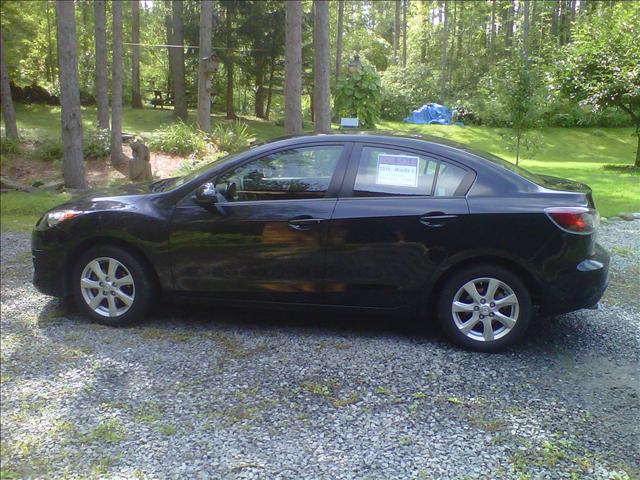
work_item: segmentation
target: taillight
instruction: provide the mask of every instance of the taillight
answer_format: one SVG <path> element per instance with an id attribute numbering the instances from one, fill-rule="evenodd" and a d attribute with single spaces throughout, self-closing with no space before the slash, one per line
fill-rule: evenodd
<path id="1" fill-rule="evenodd" d="M 591 234 L 597 229 L 599 222 L 599 216 L 596 210 L 580 207 L 553 207 L 545 209 L 545 212 L 552 221 L 561 229 L 570 233 L 581 234 Z"/>

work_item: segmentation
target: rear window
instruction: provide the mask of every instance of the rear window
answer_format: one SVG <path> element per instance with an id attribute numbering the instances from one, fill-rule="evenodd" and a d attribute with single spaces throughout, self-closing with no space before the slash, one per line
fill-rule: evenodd
<path id="1" fill-rule="evenodd" d="M 505 169 L 515 173 L 537 184 L 541 184 L 542 178 L 536 174 L 514 164 L 504 159 L 489 153 L 472 149 L 465 149 L 474 155 L 488 161 Z"/>

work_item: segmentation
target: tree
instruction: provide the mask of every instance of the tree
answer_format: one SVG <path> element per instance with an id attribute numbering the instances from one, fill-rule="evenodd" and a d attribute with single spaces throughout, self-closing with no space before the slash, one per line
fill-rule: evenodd
<path id="1" fill-rule="evenodd" d="M 339 0 L 338 9 L 337 31 L 336 38 L 336 60 L 335 77 L 336 83 L 340 77 L 341 65 L 342 61 L 343 41 L 344 5 L 344 0 Z"/>
<path id="2" fill-rule="evenodd" d="M 186 101 L 186 91 L 185 70 L 184 49 L 183 0 L 172 0 L 172 45 L 177 45 L 171 49 L 172 55 L 169 56 L 173 59 L 172 72 L 173 75 L 172 80 L 174 100 L 174 112 L 177 117 L 183 120 L 187 120 L 188 116 Z"/>
<path id="3" fill-rule="evenodd" d="M 64 154 L 63 159 L 63 173 L 65 185 L 69 188 L 87 189 L 83 159 L 83 138 L 80 103 L 80 93 L 78 79 L 78 67 L 75 11 L 74 2 L 57 1 L 56 4 L 58 44 L 59 72 L 62 138 Z"/>
<path id="4" fill-rule="evenodd" d="M 331 129 L 330 92 L 330 82 L 329 65 L 330 61 L 329 42 L 329 3 L 324 0 L 314 0 L 315 14 L 313 35 L 315 36 L 314 77 L 314 106 L 315 132 L 320 133 L 329 133 Z"/>
<path id="5" fill-rule="evenodd" d="M 112 39 L 112 72 L 111 125 L 111 136 L 110 149 L 112 164 L 117 168 L 121 168 L 124 158 L 122 147 L 123 95 L 123 42 L 122 3 L 118 1 L 112 3 L 112 22 L 113 26 Z"/>
<path id="6" fill-rule="evenodd" d="M 108 91 L 107 68 L 106 22 L 105 0 L 95 0 L 94 4 L 95 26 L 95 57 L 96 61 L 95 72 L 95 92 L 97 107 L 97 122 L 98 128 L 105 129 L 109 129 L 109 112 Z"/>
<path id="7" fill-rule="evenodd" d="M 635 125 L 638 142 L 635 159 L 635 166 L 640 167 L 640 64 L 638 60 L 640 56 L 640 25 L 637 5 L 620 3 L 599 16 L 592 17 L 592 21 L 581 25 L 575 34 L 573 43 L 567 46 L 558 72 L 564 91 L 575 99 L 592 105 L 597 109 L 613 106 L 618 107 L 629 115 Z"/>
<path id="8" fill-rule="evenodd" d="M 447 56 L 448 30 L 448 2 L 445 0 L 442 7 L 443 18 L 442 41 L 441 67 L 440 92 L 440 102 L 443 106 L 445 104 L 446 94 L 447 66 Z"/>
<path id="9" fill-rule="evenodd" d="M 285 83 L 284 87 L 285 99 L 285 133 L 289 135 L 302 133 L 302 118 L 301 99 L 302 77 L 302 3 L 298 0 L 286 1 L 285 19 L 286 27 L 285 36 L 285 44 L 286 48 L 285 57 Z"/>
<path id="10" fill-rule="evenodd" d="M 224 59 L 224 63 L 226 74 L 226 119 L 235 119 L 236 117 L 234 106 L 234 63 L 232 54 L 233 44 L 233 33 L 232 29 L 233 25 L 233 20 L 235 9 L 235 0 L 227 0 L 226 4 L 226 16 L 225 20 L 226 32 L 226 50 Z"/>
<path id="11" fill-rule="evenodd" d="M 131 4 L 132 10 L 132 20 L 131 41 L 132 45 L 131 84 L 131 93 L 132 97 L 131 102 L 133 108 L 143 108 L 142 103 L 140 87 L 140 46 L 138 45 L 140 41 L 140 7 L 139 0 L 132 0 Z"/>
<path id="12" fill-rule="evenodd" d="M 408 0 L 402 0 L 402 40 L 403 38 L 402 45 L 402 66 L 405 67 L 407 66 L 407 6 Z"/>
<path id="13" fill-rule="evenodd" d="M 200 10 L 199 56 L 200 60 L 199 65 L 198 90 L 198 107 L 197 115 L 199 128 L 203 131 L 209 133 L 211 130 L 211 99 L 210 94 L 211 86 L 211 82 L 208 77 L 207 68 L 207 63 L 212 51 L 212 29 L 213 7 L 212 0 L 203 0 L 200 4 L 201 12 Z"/>
<path id="14" fill-rule="evenodd" d="M 393 64 L 398 64 L 399 55 L 398 52 L 399 48 L 400 30 L 401 25 L 400 18 L 401 7 L 400 0 L 395 0 L 395 17 L 393 35 Z"/>
<path id="15" fill-rule="evenodd" d="M 8 73 L 7 65 L 5 59 L 4 44 L 1 33 L 0 36 L 0 78 L 1 76 L 0 91 L 1 102 L 5 124 L 5 134 L 8 139 L 18 139 L 18 133 L 15 112 L 11 95 L 10 83 Z"/>

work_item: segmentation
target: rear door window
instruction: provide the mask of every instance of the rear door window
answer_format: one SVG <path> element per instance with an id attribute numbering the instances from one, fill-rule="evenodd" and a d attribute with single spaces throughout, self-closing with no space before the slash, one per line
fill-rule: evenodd
<path id="1" fill-rule="evenodd" d="M 438 163 L 435 159 L 414 153 L 383 147 L 362 147 L 353 193 L 353 197 L 390 196 L 432 196 L 434 182 L 436 175 Z"/>

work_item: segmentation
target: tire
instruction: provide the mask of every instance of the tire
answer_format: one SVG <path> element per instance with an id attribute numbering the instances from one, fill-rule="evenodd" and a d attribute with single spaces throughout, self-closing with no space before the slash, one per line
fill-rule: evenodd
<path id="1" fill-rule="evenodd" d="M 71 279 L 73 295 L 80 311 L 96 322 L 110 326 L 123 326 L 142 321 L 152 306 L 156 297 L 156 290 L 154 278 L 145 264 L 127 250 L 114 246 L 98 245 L 81 254 L 73 270 Z M 115 272 L 115 282 L 112 277 Z"/>
<path id="2" fill-rule="evenodd" d="M 528 327 L 532 314 L 531 296 L 526 286 L 516 274 L 505 268 L 493 265 L 475 265 L 451 275 L 444 283 L 438 302 L 438 318 L 445 333 L 454 343 L 469 349 L 486 352 L 494 352 L 516 343 L 522 338 Z"/>

